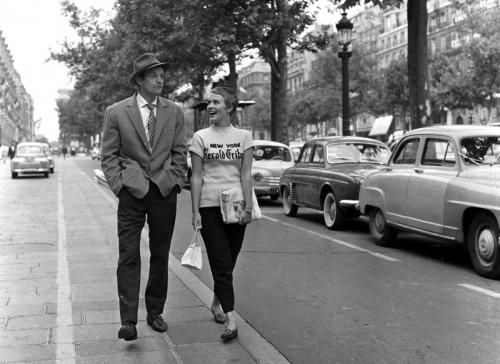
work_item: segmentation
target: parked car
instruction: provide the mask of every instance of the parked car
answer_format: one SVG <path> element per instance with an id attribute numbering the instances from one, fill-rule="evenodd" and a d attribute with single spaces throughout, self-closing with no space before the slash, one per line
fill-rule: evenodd
<path id="1" fill-rule="evenodd" d="M 17 178 L 21 174 L 42 174 L 47 178 L 50 172 L 49 161 L 44 150 L 44 144 L 37 142 L 20 142 L 17 146 L 15 155 L 10 164 L 11 171 L 11 175 L 13 179 Z"/>
<path id="2" fill-rule="evenodd" d="M 51 149 L 48 143 L 43 143 L 43 148 L 49 162 L 49 169 L 50 173 L 54 173 L 55 167 L 55 160 L 52 153 Z"/>
<path id="3" fill-rule="evenodd" d="M 301 149 L 304 144 L 304 142 L 298 141 L 294 141 L 289 143 L 289 146 L 292 151 L 293 155 L 294 162 L 296 162 L 298 159 Z"/>
<path id="4" fill-rule="evenodd" d="M 500 128 L 483 126 L 457 125 L 455 126 L 439 126 L 417 129 L 406 134 L 395 148 L 386 168 L 369 176 L 363 181 L 360 192 L 360 211 L 369 217 L 369 227 L 376 244 L 384 246 L 392 244 L 395 240 L 400 229 L 427 235 L 462 245 L 467 248 L 474 268 L 479 275 L 491 278 L 500 277 L 500 249 L 499 242 L 500 200 Z"/>
<path id="5" fill-rule="evenodd" d="M 291 149 L 285 144 L 277 142 L 265 140 L 254 140 L 254 158 L 251 173 L 254 189 L 257 197 L 269 196 L 273 201 L 279 198 L 279 184 L 280 178 L 284 170 L 294 165 Z"/>
<path id="6" fill-rule="evenodd" d="M 341 229 L 346 218 L 359 216 L 359 211 L 355 208 L 358 202 L 359 182 L 369 174 L 383 167 L 389 158 L 390 152 L 387 146 L 379 140 L 360 137 L 343 137 L 335 136 L 315 139 L 309 141 L 304 144 L 296 164 L 284 172 L 280 180 L 280 191 L 282 198 L 283 210 L 287 216 L 296 216 L 300 205 L 322 211 L 325 225 L 330 229 Z"/>
<path id="7" fill-rule="evenodd" d="M 100 160 L 101 156 L 101 148 L 94 146 L 91 151 L 91 156 L 92 160 Z"/>

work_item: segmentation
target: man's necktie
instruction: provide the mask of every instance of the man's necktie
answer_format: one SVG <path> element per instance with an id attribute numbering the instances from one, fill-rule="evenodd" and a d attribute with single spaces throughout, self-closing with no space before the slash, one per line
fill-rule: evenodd
<path id="1" fill-rule="evenodd" d="M 152 148 L 153 144 L 155 130 L 156 118 L 154 113 L 154 109 L 156 105 L 152 104 L 146 104 L 146 105 L 150 111 L 148 118 L 147 124 L 148 128 L 149 140 L 150 147 Z"/>

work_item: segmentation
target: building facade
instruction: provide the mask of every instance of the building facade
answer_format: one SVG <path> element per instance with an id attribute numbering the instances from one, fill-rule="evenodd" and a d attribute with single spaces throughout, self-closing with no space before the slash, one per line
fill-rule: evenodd
<path id="1" fill-rule="evenodd" d="M 266 88 L 269 89 L 270 87 L 271 78 L 270 67 L 268 63 L 261 59 L 257 59 L 245 67 L 238 70 L 238 85 L 240 98 L 248 98 L 263 97 Z"/>
<path id="2" fill-rule="evenodd" d="M 32 98 L 26 91 L 20 76 L 14 67 L 13 60 L 5 39 L 0 30 L 0 141 L 2 145 L 9 145 L 16 144 L 21 141 L 32 141 L 35 135 L 35 123 L 33 119 L 33 102 Z"/>

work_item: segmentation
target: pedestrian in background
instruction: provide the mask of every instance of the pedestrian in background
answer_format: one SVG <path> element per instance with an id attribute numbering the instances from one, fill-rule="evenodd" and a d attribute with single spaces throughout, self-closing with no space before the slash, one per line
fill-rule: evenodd
<path id="1" fill-rule="evenodd" d="M 66 157 L 68 150 L 65 144 L 62 148 L 62 153 L 65 160 L 66 158 Z"/>
<path id="2" fill-rule="evenodd" d="M 2 159 L 4 165 L 6 161 L 8 157 L 8 155 L 9 147 L 7 147 L 1 146 L 1 147 L 2 156 L 1 154 Z"/>
<path id="3" fill-rule="evenodd" d="M 15 154 L 15 148 L 12 144 L 9 148 L 8 152 L 8 156 L 11 161 L 14 158 Z"/>
<path id="4" fill-rule="evenodd" d="M 133 64 L 133 73 L 129 79 L 138 91 L 134 95 L 108 107 L 105 114 L 102 148 L 102 168 L 111 189 L 119 200 L 117 215 L 118 221 L 119 255 L 117 277 L 120 314 L 122 325 L 118 333 L 118 337 L 127 341 L 137 339 L 137 329 L 141 266 L 140 249 L 141 232 L 147 218 L 149 229 L 149 241 L 150 259 L 149 276 L 145 292 L 145 299 L 147 314 L 146 321 L 155 331 L 164 332 L 169 328 L 162 315 L 167 296 L 168 280 L 168 260 L 171 241 L 176 217 L 177 195 L 182 189 L 187 168 L 183 111 L 174 103 L 160 96 L 163 88 L 166 64 L 158 61 L 153 54 L 147 53 L 137 58 Z"/>
<path id="5" fill-rule="evenodd" d="M 253 157 L 253 143 L 251 133 L 246 130 L 237 128 L 230 123 L 231 117 L 236 111 L 238 101 L 234 91 L 227 87 L 214 87 L 209 96 L 207 110 L 212 125 L 195 133 L 190 148 L 192 168 L 191 187 L 193 229 L 201 228 L 201 233 L 205 244 L 214 283 L 214 294 L 211 310 L 216 322 L 225 324 L 225 329 L 221 336 L 222 340 L 227 341 L 238 337 L 238 333 L 234 313 L 234 304 L 233 273 L 237 259 L 243 243 L 246 225 L 251 222 L 252 198 L 251 168 Z M 244 212 L 238 224 L 225 224 L 222 219 L 218 192 L 222 188 L 238 187 L 242 189 L 245 202 Z"/>

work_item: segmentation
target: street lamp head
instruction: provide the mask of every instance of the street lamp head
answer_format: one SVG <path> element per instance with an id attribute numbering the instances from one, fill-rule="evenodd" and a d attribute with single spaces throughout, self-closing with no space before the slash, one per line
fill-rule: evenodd
<path id="1" fill-rule="evenodd" d="M 341 19 L 336 25 L 336 26 L 338 33 L 338 39 L 339 45 L 343 46 L 347 46 L 351 43 L 352 39 L 352 35 L 353 23 L 348 20 L 350 19 L 347 19 L 347 14 L 344 12 Z"/>

